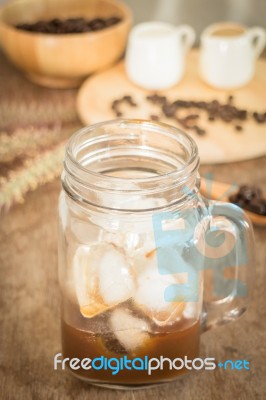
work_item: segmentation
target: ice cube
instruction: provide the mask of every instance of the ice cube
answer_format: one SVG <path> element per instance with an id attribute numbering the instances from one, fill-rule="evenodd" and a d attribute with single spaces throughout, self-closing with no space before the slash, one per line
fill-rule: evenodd
<path id="1" fill-rule="evenodd" d="M 115 336 L 119 342 L 126 350 L 130 352 L 134 351 L 141 346 L 144 346 L 150 337 L 149 333 L 150 329 L 150 326 L 148 322 L 144 320 L 133 315 L 129 310 L 121 308 L 115 308 L 110 317 L 110 325 L 113 332 Z"/>
<path id="2" fill-rule="evenodd" d="M 78 247 L 73 259 L 73 271 L 74 285 L 76 294 L 82 315 L 85 317 L 92 317 L 105 310 L 106 308 L 98 293 L 98 270 L 97 270 L 101 252 L 101 247 L 94 244 L 89 246 L 82 245 Z"/>
<path id="3" fill-rule="evenodd" d="M 110 195 L 106 194 L 100 194 L 99 199 L 102 204 L 115 209 L 134 210 L 138 210 L 145 209 L 145 210 L 157 208 L 162 207 L 167 203 L 166 199 L 161 197 L 148 197 L 135 193 L 141 189 L 138 185 L 133 184 L 127 180 L 126 186 L 127 186 L 126 191 L 119 193 L 113 193 Z"/>
<path id="4" fill-rule="evenodd" d="M 156 256 L 156 252 L 155 248 L 154 251 L 146 255 L 146 259 L 138 259 L 137 262 L 142 263 L 142 267 L 137 279 L 137 289 L 134 298 L 135 304 L 152 320 L 158 325 L 162 326 L 171 324 L 180 319 L 185 306 L 185 301 L 175 301 L 171 302 L 165 300 L 165 289 L 171 285 L 178 284 L 186 282 L 186 273 L 170 274 L 160 274 L 158 269 Z"/>
<path id="5" fill-rule="evenodd" d="M 99 236 L 99 242 L 105 242 L 111 244 L 112 244 L 117 247 L 124 248 L 125 240 L 125 235 L 122 233 L 118 231 L 107 231 L 102 229 Z"/>
<path id="6" fill-rule="evenodd" d="M 155 246 L 155 242 L 153 232 L 138 233 L 131 230 L 134 229 L 134 226 L 129 226 L 130 231 L 124 232 L 107 232 L 102 230 L 100 237 L 99 235 L 99 240 L 104 242 L 109 243 L 122 248 L 130 259 L 136 258 L 138 256 L 147 254 L 153 250 Z"/>
<path id="7" fill-rule="evenodd" d="M 135 283 L 133 275 L 133 271 L 128 262 L 125 256 L 122 252 L 117 250 L 114 246 L 110 246 L 109 250 L 105 252 L 101 258 L 99 266 L 99 292 L 105 304 L 110 305 L 114 305 L 122 302 L 128 299 L 133 296 L 135 288 Z"/>
<path id="8" fill-rule="evenodd" d="M 130 265 L 123 251 L 110 244 L 102 243 L 87 246 L 83 245 L 77 248 L 73 261 L 73 274 L 75 290 L 81 312 L 84 317 L 91 318 L 132 297 L 135 289 L 135 279 Z"/>
<path id="9" fill-rule="evenodd" d="M 153 225 L 152 213 L 148 213 L 137 217 L 135 213 L 132 213 L 124 217 L 110 214 L 110 215 L 102 217 L 93 217 L 93 222 L 102 228 L 98 238 L 99 241 L 114 244 L 115 246 L 123 248 L 126 254 L 131 258 L 135 257 L 137 252 L 142 254 L 150 252 L 155 246 L 154 230 Z M 126 208 L 140 209 L 161 207 L 166 204 L 166 200 L 162 198 L 155 199 L 151 198 L 143 198 L 140 196 L 127 196 L 119 206 L 115 203 L 111 205 L 121 209 Z"/>

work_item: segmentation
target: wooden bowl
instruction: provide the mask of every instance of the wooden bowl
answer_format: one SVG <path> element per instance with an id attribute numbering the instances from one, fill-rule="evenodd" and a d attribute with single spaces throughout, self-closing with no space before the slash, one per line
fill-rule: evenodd
<path id="1" fill-rule="evenodd" d="M 132 23 L 132 14 L 128 7 L 116 0 L 18 0 L 7 5 L 2 9 L 0 19 L 0 37 L 3 50 L 9 59 L 26 74 L 29 79 L 43 86 L 62 88 L 76 87 L 80 85 L 85 77 L 94 72 L 107 68 L 120 58 L 125 48 L 129 31 Z M 107 18 L 113 16 L 121 17 L 122 21 L 108 28 L 93 32 L 69 34 L 49 34 L 30 32 L 16 29 L 15 25 L 21 23 L 29 23 L 56 18 L 66 19 L 72 17 L 83 17 L 89 19 L 98 17 Z"/>

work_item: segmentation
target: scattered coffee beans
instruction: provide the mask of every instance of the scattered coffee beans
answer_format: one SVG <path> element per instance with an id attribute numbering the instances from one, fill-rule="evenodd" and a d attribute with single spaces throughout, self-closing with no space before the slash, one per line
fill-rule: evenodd
<path id="1" fill-rule="evenodd" d="M 257 187 L 253 186 L 243 185 L 236 194 L 230 195 L 229 199 L 232 203 L 236 204 L 241 207 L 248 210 L 261 215 L 266 215 L 266 201 L 263 197 L 262 191 Z"/>
<path id="2" fill-rule="evenodd" d="M 82 33 L 87 32 L 98 31 L 107 28 L 116 24 L 120 22 L 121 18 L 113 16 L 105 19 L 101 18 L 96 18 L 89 20 L 84 19 L 86 18 L 69 18 L 64 20 L 62 19 L 55 18 L 51 20 L 41 20 L 34 23 L 25 23 L 16 25 L 17 30 L 18 29 L 34 32 L 50 34 L 61 34 Z"/>
<path id="3" fill-rule="evenodd" d="M 162 104 L 162 105 L 166 103 L 167 101 L 166 97 L 165 96 L 161 96 L 155 93 L 155 94 L 150 95 L 146 96 L 146 99 L 150 101 L 155 104 Z"/>
<path id="4" fill-rule="evenodd" d="M 266 121 L 266 113 L 260 113 L 262 114 L 255 112 L 254 111 L 253 116 L 254 118 L 257 123 L 265 123 Z"/>
<path id="5" fill-rule="evenodd" d="M 123 115 L 123 114 L 120 109 L 120 105 L 124 103 L 125 103 L 132 107 L 137 107 L 137 105 L 133 100 L 132 96 L 128 95 L 126 95 L 121 98 L 121 99 L 114 100 L 112 103 L 111 107 L 112 109 L 115 113 L 117 117 L 122 117 Z"/>
<path id="6" fill-rule="evenodd" d="M 226 103 L 221 103 L 217 100 L 213 100 L 209 102 L 205 101 L 184 100 L 180 99 L 173 101 L 168 100 L 166 96 L 160 95 L 156 93 L 146 95 L 146 100 L 159 108 L 162 115 L 152 114 L 149 119 L 158 121 L 162 116 L 176 121 L 184 128 L 188 130 L 194 131 L 197 135 L 202 136 L 206 135 L 206 130 L 199 126 L 197 122 L 200 118 L 200 114 L 187 114 L 185 117 L 183 116 L 184 110 L 194 109 L 207 113 L 208 120 L 213 122 L 219 119 L 227 123 L 236 123 L 235 130 L 239 133 L 243 131 L 243 126 L 236 122 L 243 122 L 247 120 L 250 115 L 254 118 L 257 123 L 266 123 L 266 112 L 261 114 L 256 112 L 249 114 L 246 109 L 237 108 L 234 104 L 234 98 L 231 94 L 228 98 Z M 116 115 L 117 116 L 122 116 L 121 110 L 118 107 L 121 103 L 126 101 L 129 105 L 137 107 L 137 105 L 133 100 L 131 96 L 124 96 L 122 99 L 114 100 L 112 104 L 112 108 Z M 179 111 L 183 109 L 181 118 Z"/>

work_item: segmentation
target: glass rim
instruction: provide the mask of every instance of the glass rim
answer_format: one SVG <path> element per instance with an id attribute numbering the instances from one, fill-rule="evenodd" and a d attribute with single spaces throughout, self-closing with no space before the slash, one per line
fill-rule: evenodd
<path id="1" fill-rule="evenodd" d="M 121 128 L 131 126 L 147 128 L 153 129 L 162 135 L 173 139 L 179 144 L 181 136 L 185 141 L 189 150 L 189 159 L 180 167 L 172 171 L 154 176 L 144 178 L 132 177 L 131 181 L 141 184 L 156 184 L 170 178 L 175 179 L 189 175 L 199 168 L 199 158 L 197 145 L 193 138 L 179 128 L 160 122 L 141 119 L 125 119 L 121 118 L 111 120 L 99 122 L 80 129 L 74 133 L 68 141 L 65 153 L 65 157 L 64 168 L 67 173 L 70 173 L 70 169 L 67 166 L 67 162 L 70 162 L 77 172 L 79 171 L 87 177 L 86 182 L 82 181 L 85 184 L 90 182 L 89 177 L 94 181 L 98 179 L 107 180 L 112 189 L 112 183 L 115 183 L 115 187 L 119 186 L 123 187 L 128 182 L 128 178 L 105 175 L 100 172 L 96 172 L 81 164 L 76 158 L 74 154 L 74 150 L 78 139 L 82 137 L 85 134 L 92 133 L 101 127 L 116 126 L 116 125 Z M 131 190 L 125 189 L 126 192 Z M 114 187 L 113 191 L 117 191 Z M 120 189 L 122 193 L 124 190 Z"/>

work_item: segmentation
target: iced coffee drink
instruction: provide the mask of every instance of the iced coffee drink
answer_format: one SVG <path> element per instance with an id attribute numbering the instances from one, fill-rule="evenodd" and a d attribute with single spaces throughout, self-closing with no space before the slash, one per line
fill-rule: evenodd
<path id="1" fill-rule="evenodd" d="M 115 387 L 144 387 L 173 380 L 192 369 L 184 366 L 183 360 L 199 360 L 200 321 L 204 320 L 211 327 L 236 318 L 246 308 L 246 299 L 235 300 L 237 285 L 221 304 L 221 308 L 208 302 L 203 314 L 203 270 L 205 266 L 205 231 L 216 224 L 204 199 L 200 196 L 198 171 L 199 161 L 196 145 L 192 139 L 177 129 L 163 124 L 136 120 L 122 121 L 118 120 L 100 124 L 86 128 L 75 134 L 68 144 L 62 179 L 63 190 L 60 197 L 59 210 L 60 218 L 59 239 L 59 278 L 62 297 L 62 344 L 64 361 L 74 375 L 91 383 Z M 221 212 L 218 222 L 226 228 L 227 233 L 240 237 L 236 253 L 237 261 L 244 252 L 242 236 L 228 226 L 228 219 L 241 224 L 242 216 L 238 216 L 236 209 L 232 210 L 218 204 L 214 210 L 215 216 Z M 253 241 L 246 220 L 247 240 Z M 212 245 L 207 243 L 208 252 Z M 212 312 L 208 314 L 208 304 Z"/>
<path id="2" fill-rule="evenodd" d="M 163 276 L 159 274 L 156 258 L 156 250 L 146 252 L 145 247 L 137 249 L 129 256 L 124 250 L 113 243 L 102 243 L 89 246 L 81 246 L 77 249 L 73 261 L 73 270 L 74 292 L 65 297 L 63 310 L 62 325 L 63 353 L 64 357 L 83 359 L 87 357 L 93 359 L 103 356 L 107 358 L 120 358 L 127 354 L 127 359 L 163 357 L 172 359 L 187 357 L 192 360 L 198 356 L 199 336 L 199 321 L 195 319 L 197 304 L 179 301 L 173 302 L 165 302 L 164 295 L 166 287 L 180 281 L 170 275 Z M 74 372 L 84 378 L 97 382 L 99 381 L 126 385 L 151 384 L 159 381 L 167 381 L 185 372 L 185 369 L 171 370 L 166 366 L 163 370 L 154 370 L 150 376 L 145 370 L 129 370 L 125 369 L 114 375 L 111 369 L 87 370 L 80 369 Z M 182 275 L 178 278 L 182 282 Z"/>

